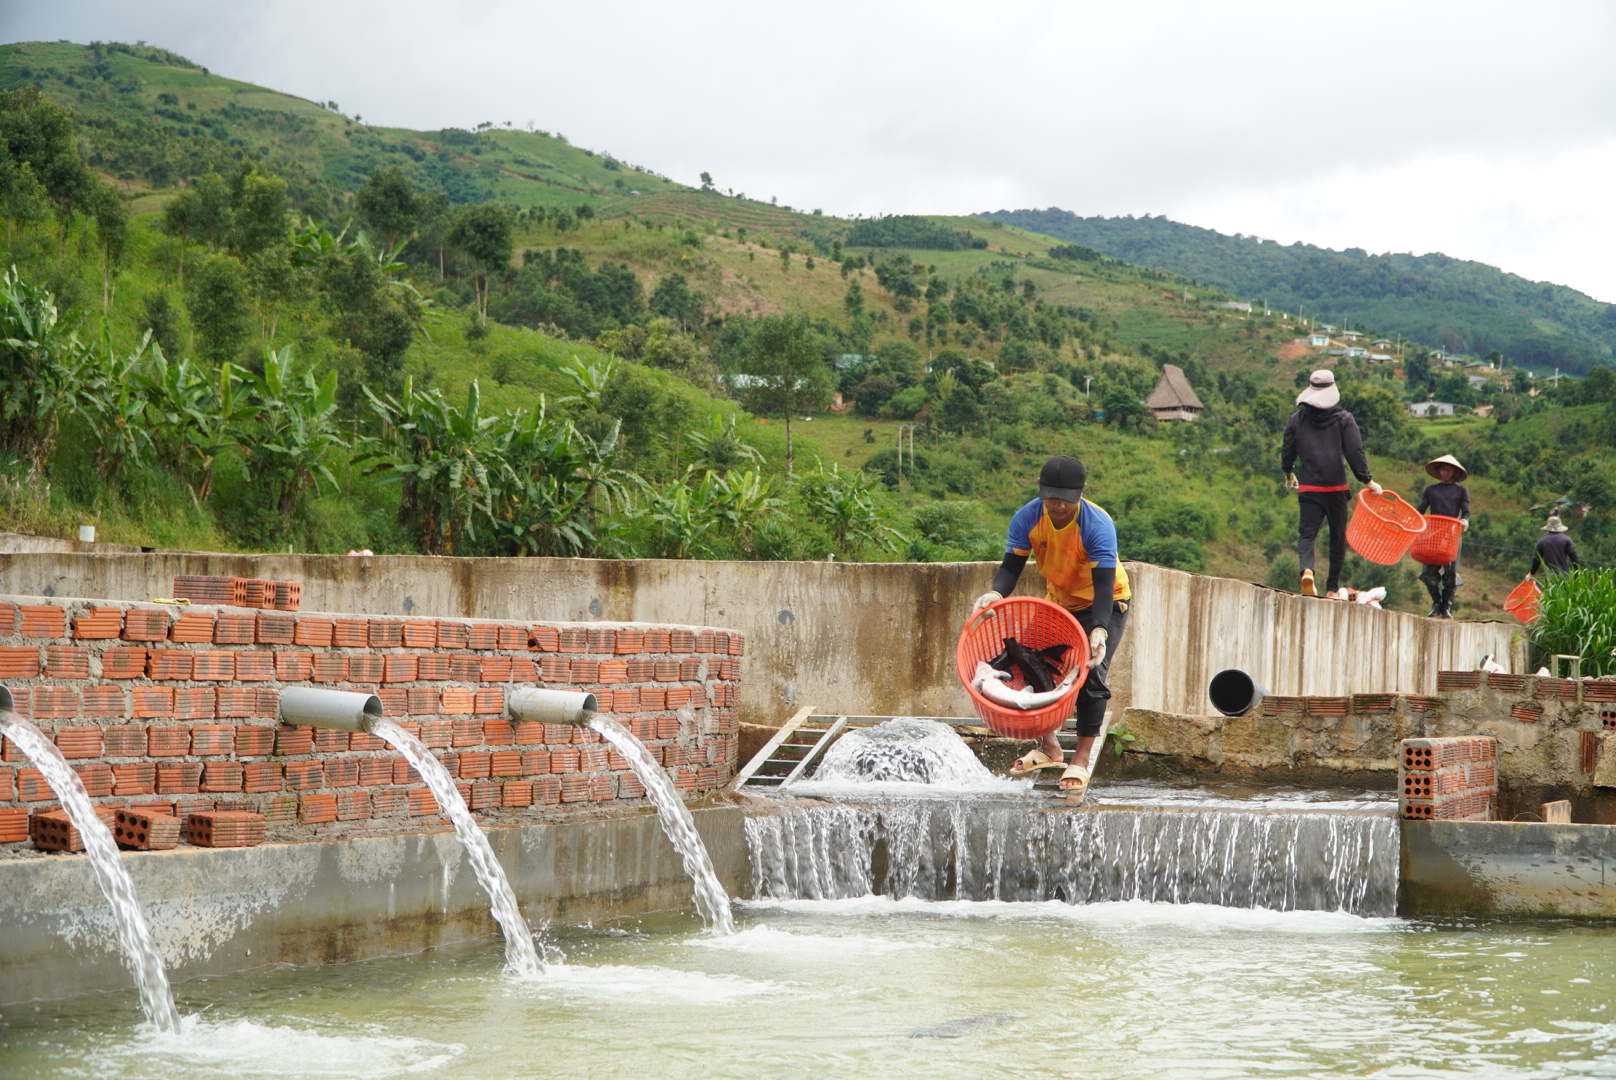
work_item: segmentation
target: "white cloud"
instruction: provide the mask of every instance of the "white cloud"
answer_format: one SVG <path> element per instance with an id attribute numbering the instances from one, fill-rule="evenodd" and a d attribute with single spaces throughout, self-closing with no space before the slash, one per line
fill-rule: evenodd
<path id="1" fill-rule="evenodd" d="M 1616 298 L 1616 272 L 1597 254 L 1616 233 L 1616 214 L 1592 180 L 1608 173 L 1616 137 L 1616 68 L 1605 56 L 1616 33 L 1616 9 L 1597 0 L 1520 5 L 1494 2 L 1227 3 L 997 2 L 745 4 L 729 0 L 586 5 L 408 0 L 380 5 L 274 0 L 248 5 L 149 0 L 137 6 L 56 0 L 8 4 L 0 32 L 5 38 L 144 39 L 183 52 L 217 71 L 316 99 L 334 99 L 371 122 L 421 128 L 525 120 L 687 181 L 709 170 L 723 187 L 829 212 L 954 211 L 1057 205 L 1082 213 L 1162 213 L 1215 228 L 1375 250 L 1437 249 Z"/>

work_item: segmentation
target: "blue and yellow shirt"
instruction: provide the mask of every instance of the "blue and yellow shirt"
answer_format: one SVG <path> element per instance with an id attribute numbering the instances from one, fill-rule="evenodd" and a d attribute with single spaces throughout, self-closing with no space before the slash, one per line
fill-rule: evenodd
<path id="1" fill-rule="evenodd" d="M 1062 529 L 1055 528 L 1044 510 L 1042 500 L 1034 499 L 1021 508 L 1012 518 L 1008 529 L 1007 552 L 1024 556 L 1031 555 L 1046 580 L 1046 599 L 1069 609 L 1084 609 L 1093 605 L 1092 568 L 1116 568 L 1115 600 L 1129 600 L 1131 593 L 1126 572 L 1119 564 L 1116 527 L 1109 515 L 1101 508 L 1085 499 L 1080 501 L 1079 509 L 1072 522 Z"/>

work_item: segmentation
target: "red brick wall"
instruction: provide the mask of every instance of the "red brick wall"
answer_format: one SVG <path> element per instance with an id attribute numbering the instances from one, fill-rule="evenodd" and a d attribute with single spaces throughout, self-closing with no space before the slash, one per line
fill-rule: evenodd
<path id="1" fill-rule="evenodd" d="M 404 760 L 372 736 L 278 724 L 279 688 L 302 685 L 378 693 L 386 713 L 423 739 L 449 766 L 471 808 L 496 817 L 540 813 L 547 807 L 642 801 L 645 792 L 621 758 L 593 732 L 564 725 L 514 724 L 505 713 L 505 694 L 514 686 L 539 685 L 595 692 L 602 713 L 632 728 L 685 792 L 721 788 L 736 770 L 742 635 L 725 630 L 679 627 L 525 624 L 473 620 L 407 619 L 75 601 L 42 602 L 0 598 L 0 682 L 12 691 L 18 711 L 53 736 L 99 804 L 171 804 L 179 814 L 212 808 L 263 812 L 274 827 L 313 826 L 316 835 L 338 821 L 390 827 L 437 825 L 435 801 Z M 0 749 L 0 818 L 53 805 L 56 797 L 14 745 Z"/>

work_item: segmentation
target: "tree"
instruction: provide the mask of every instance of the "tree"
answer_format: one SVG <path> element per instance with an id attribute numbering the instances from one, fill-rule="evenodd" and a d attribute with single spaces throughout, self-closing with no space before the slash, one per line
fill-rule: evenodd
<path id="1" fill-rule="evenodd" d="M 384 249 L 391 251 L 399 238 L 409 236 L 420 222 L 424 208 L 411 183 L 397 166 L 372 171 L 356 194 L 355 202 L 361 221 L 382 237 Z"/>
<path id="2" fill-rule="evenodd" d="M 1144 407 L 1136 394 L 1125 385 L 1114 384 L 1106 390 L 1101 400 L 1101 406 L 1105 414 L 1104 423 L 1108 426 L 1115 425 L 1121 428 L 1141 426 L 1145 414 Z"/>
<path id="3" fill-rule="evenodd" d="M 225 256 L 211 255 L 196 263 L 186 295 L 186 303 L 192 325 L 199 339 L 197 353 L 215 363 L 233 360 L 238 357 L 251 332 L 251 312 L 244 275 L 238 262 Z"/>
<path id="4" fill-rule="evenodd" d="M 474 282 L 479 321 L 486 324 L 489 286 L 487 276 L 492 271 L 502 271 L 509 267 L 513 249 L 512 226 L 509 210 L 492 204 L 475 204 L 463 208 L 457 214 L 448 236 L 448 243 L 466 254 L 474 262 Z"/>
<path id="5" fill-rule="evenodd" d="M 69 324 L 60 318 L 55 299 L 48 289 L 22 281 L 13 267 L 0 278 L 0 421 L 0 446 L 27 456 L 36 470 L 42 471 L 54 453 L 58 431 L 58 418 L 74 399 L 79 373 L 87 360 L 87 351 Z"/>
<path id="6" fill-rule="evenodd" d="M 102 256 L 103 296 L 103 315 L 110 314 L 116 272 L 127 250 L 129 234 L 127 209 L 117 191 L 106 184 L 97 184 L 94 189 L 92 206 L 97 225 L 97 237 Z"/>
<path id="7" fill-rule="evenodd" d="M 9 160 L 5 172 L 11 192 L 7 210 L 13 213 L 11 199 L 17 199 L 16 208 L 25 208 L 29 199 L 40 192 L 52 204 L 58 219 L 58 254 L 62 249 L 75 214 L 92 208 L 95 180 L 80 160 L 74 138 L 72 114 L 46 99 L 36 86 L 0 93 L 0 148 Z"/>
<path id="8" fill-rule="evenodd" d="M 666 275 L 660 280 L 651 294 L 649 306 L 652 314 L 675 320 L 682 329 L 687 331 L 702 324 L 706 302 L 704 294 L 690 291 L 686 275 L 674 273 Z"/>
<path id="9" fill-rule="evenodd" d="M 794 452 L 791 427 L 792 417 L 803 410 L 822 408 L 829 402 L 832 392 L 831 377 L 823 361 L 823 345 L 804 316 L 769 316 L 760 319 L 748 337 L 739 373 L 745 378 L 737 381 L 740 398 L 752 412 L 784 416 L 786 431 L 787 474 L 793 474 Z"/>
<path id="10" fill-rule="evenodd" d="M 1411 394 L 1428 393 L 1432 385 L 1432 375 L 1428 357 L 1417 354 L 1406 359 L 1404 365 L 1405 381 Z"/>
<path id="11" fill-rule="evenodd" d="M 232 223 L 230 242 L 233 249 L 242 254 L 251 256 L 286 238 L 288 205 L 286 182 L 280 178 L 266 176 L 248 164 L 244 163 L 230 184 L 230 204 Z"/>
<path id="12" fill-rule="evenodd" d="M 290 344 L 277 352 L 266 351 L 263 376 L 248 376 L 247 386 L 254 419 L 240 448 L 251 479 L 268 485 L 276 508 L 283 518 L 291 518 L 303 493 L 325 482 L 335 489 L 338 485 L 328 462 L 346 444 L 337 427 L 336 410 L 337 373 L 331 370 L 319 381 L 307 367 L 299 371 Z"/>

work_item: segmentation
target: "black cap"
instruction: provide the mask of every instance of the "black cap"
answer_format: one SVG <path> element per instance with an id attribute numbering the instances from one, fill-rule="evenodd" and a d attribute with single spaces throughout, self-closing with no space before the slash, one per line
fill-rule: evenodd
<path id="1" fill-rule="evenodd" d="M 1039 480 L 1039 499 L 1056 499 L 1072 502 L 1079 501 L 1086 482 L 1086 468 L 1076 457 L 1062 455 L 1050 458 L 1041 469 Z"/>

